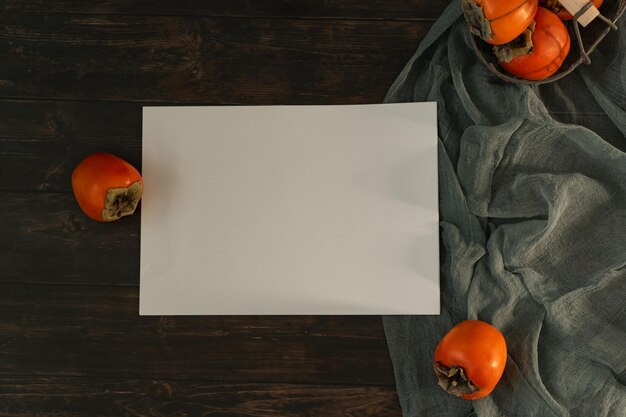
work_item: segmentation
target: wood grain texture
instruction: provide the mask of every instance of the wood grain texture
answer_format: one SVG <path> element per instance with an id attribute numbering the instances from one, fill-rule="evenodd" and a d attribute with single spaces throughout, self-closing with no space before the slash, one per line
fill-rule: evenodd
<path id="1" fill-rule="evenodd" d="M 373 385 L 393 385 L 393 376 L 380 316 L 248 316 L 138 317 L 138 289 L 129 287 L 0 284 L 0 375 L 78 376 L 139 378 L 194 379 L 214 382 L 249 382 Z"/>
<path id="2" fill-rule="evenodd" d="M 39 283 L 79 283 L 93 285 L 126 285 L 137 286 L 139 282 L 140 217 L 136 214 L 111 223 L 98 223 L 87 218 L 79 208 L 72 194 L 12 193 L 3 193 L 0 202 L 0 209 L 4 214 L 0 218 L 0 227 L 2 234 L 0 241 L 0 282 Z"/>
<path id="3" fill-rule="evenodd" d="M 11 191 L 18 190 L 37 191 L 71 192 L 71 173 L 75 166 L 90 153 L 101 151 L 115 154 L 127 160 L 139 169 L 141 168 L 141 141 L 142 105 L 134 103 L 40 101 L 27 101 L 1 100 L 0 105 L 0 191 Z M 25 215 L 20 215 L 16 221 L 25 220 Z"/>
<path id="4" fill-rule="evenodd" d="M 0 98 L 47 98 L 93 100 L 150 101 L 170 103 L 247 104 L 337 104 L 381 102 L 386 92 L 433 22 L 418 21 L 382 21 L 215 18 L 55 14 L 20 14 L 2 13 L 0 17 L 0 72 Z"/>
<path id="5" fill-rule="evenodd" d="M 326 17 L 337 18 L 398 19 L 433 19 L 439 16 L 450 0 L 335 0 L 331 1 L 323 0 L 202 0 L 111 0 L 96 1 L 66 0 L 4 0 L 0 5 L 0 11 L 59 13 L 96 13 L 119 14 L 162 15 L 229 16 L 270 17 L 324 18 Z"/>
<path id="6" fill-rule="evenodd" d="M 70 172 L 83 157 L 97 150 L 115 153 L 141 168 L 141 105 L 146 104 L 344 104 L 381 102 L 387 90 L 448 1 L 318 0 L 108 0 L 92 2 L 73 0 L 27 1 L 0 1 L 0 211 L 0 400 L 0 416 L 118 416 L 401 416 L 393 386 L 394 377 L 379 316 L 268 316 L 138 317 L 138 291 L 140 214 L 109 225 L 89 221 L 79 210 L 70 191 Z"/>
<path id="7" fill-rule="evenodd" d="M 89 378 L 18 377 L 8 379 L 0 377 L 0 415 L 16 417 L 45 416 L 70 417 L 131 416 L 176 417 L 189 416 L 222 417 L 229 416 L 250 417 L 271 416 L 294 417 L 309 416 L 340 417 L 400 417 L 401 413 L 395 391 L 389 387 L 357 387 L 259 384 L 221 385 L 192 381 L 150 380 L 104 380 Z"/>

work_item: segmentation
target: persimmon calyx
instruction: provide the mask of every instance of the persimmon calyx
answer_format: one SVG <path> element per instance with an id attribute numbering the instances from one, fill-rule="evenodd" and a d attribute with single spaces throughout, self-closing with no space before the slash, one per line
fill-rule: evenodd
<path id="1" fill-rule="evenodd" d="M 142 182 L 133 182 L 129 187 L 123 188 L 110 188 L 107 192 L 102 213 L 103 220 L 108 221 L 118 220 L 119 218 L 133 214 L 141 198 L 143 190 Z"/>
<path id="2" fill-rule="evenodd" d="M 455 365 L 448 367 L 436 361 L 434 365 L 435 372 L 438 378 L 438 385 L 447 392 L 458 397 L 474 393 L 480 390 L 467 376 L 463 368 Z"/>
<path id="3" fill-rule="evenodd" d="M 462 0 L 462 9 L 467 21 L 470 26 L 470 31 L 475 35 L 480 37 L 485 40 L 488 40 L 492 38 L 492 31 L 490 22 L 485 16 L 482 7 L 473 0 Z"/>
<path id="4" fill-rule="evenodd" d="M 497 45 L 492 48 L 499 62 L 505 62 L 507 63 L 516 58 L 522 56 L 532 53 L 534 49 L 532 38 L 532 35 L 535 29 L 536 24 L 534 20 L 525 31 L 512 41 L 502 45 Z"/>

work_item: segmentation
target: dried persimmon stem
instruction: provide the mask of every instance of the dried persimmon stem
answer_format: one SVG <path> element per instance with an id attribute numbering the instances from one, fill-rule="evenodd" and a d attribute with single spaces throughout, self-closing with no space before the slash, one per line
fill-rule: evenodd
<path id="1" fill-rule="evenodd" d="M 532 53 L 534 49 L 532 38 L 532 35 L 535 29 L 536 23 L 534 20 L 524 32 L 523 32 L 516 38 L 510 42 L 502 45 L 497 45 L 492 48 L 499 62 L 509 62 L 515 58 Z"/>
<path id="2" fill-rule="evenodd" d="M 480 390 L 477 386 L 473 384 L 471 380 L 467 377 L 463 368 L 455 365 L 448 367 L 436 361 L 434 365 L 435 373 L 438 378 L 438 385 L 447 392 L 458 397 L 460 397 L 465 394 L 471 394 Z"/>
<path id="3" fill-rule="evenodd" d="M 482 7 L 473 0 L 462 0 L 462 9 L 468 23 L 469 23 L 471 32 L 485 40 L 488 40 L 492 38 L 492 33 L 490 21 L 485 16 Z"/>
<path id="4" fill-rule="evenodd" d="M 133 214 L 142 195 L 143 189 L 141 182 L 135 182 L 127 188 L 115 188 L 109 189 L 107 194 L 102 212 L 102 216 L 103 220 L 108 221 L 116 220 L 122 217 Z"/>

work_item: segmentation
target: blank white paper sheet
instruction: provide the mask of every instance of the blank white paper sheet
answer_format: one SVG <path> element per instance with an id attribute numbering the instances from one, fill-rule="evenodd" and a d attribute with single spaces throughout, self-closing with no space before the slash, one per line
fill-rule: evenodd
<path id="1" fill-rule="evenodd" d="M 143 178 L 145 186 L 141 209 L 140 315 L 214 315 L 439 314 L 439 268 L 436 103 L 405 103 L 401 104 L 327 106 L 143 107 Z"/>

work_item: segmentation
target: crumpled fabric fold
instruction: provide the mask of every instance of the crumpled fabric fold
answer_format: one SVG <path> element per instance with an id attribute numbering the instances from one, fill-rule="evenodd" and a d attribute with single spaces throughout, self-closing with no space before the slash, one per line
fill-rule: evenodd
<path id="1" fill-rule="evenodd" d="M 474 55 L 458 1 L 454 0 L 440 17 L 388 92 L 385 102 L 437 101 L 438 109 L 440 214 L 442 246 L 440 316 L 383 316 L 383 322 L 396 377 L 397 389 L 404 416 L 487 417 L 505 416 L 536 417 L 626 417 L 626 153 L 626 18 L 621 18 L 618 31 L 611 31 L 591 57 L 592 62 L 559 81 L 541 86 L 505 83 L 489 72 Z M 503 378 L 490 396 L 476 401 L 463 401 L 438 388 L 432 366 L 433 351 L 441 337 L 455 324 L 466 319 L 479 319 L 494 324 L 506 337 L 509 357 Z"/>

